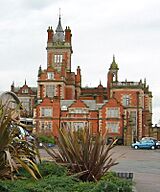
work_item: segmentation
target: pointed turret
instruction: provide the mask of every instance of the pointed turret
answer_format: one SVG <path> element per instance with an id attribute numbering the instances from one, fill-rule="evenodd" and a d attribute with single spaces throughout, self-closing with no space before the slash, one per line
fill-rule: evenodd
<path id="1" fill-rule="evenodd" d="M 113 54 L 113 60 L 110 66 L 109 70 L 119 70 L 118 65 L 115 60 L 115 56 Z"/>
<path id="2" fill-rule="evenodd" d="M 118 65 L 115 60 L 115 56 L 113 54 L 113 60 L 110 66 L 109 70 L 112 75 L 112 82 L 117 82 L 118 80 L 118 69 L 119 71 Z"/>
<path id="3" fill-rule="evenodd" d="M 59 19 L 58 24 L 56 30 L 56 32 L 53 39 L 54 42 L 64 42 L 65 36 L 64 37 L 64 33 L 61 23 L 61 16 L 59 13 Z"/>
<path id="4" fill-rule="evenodd" d="M 118 65 L 115 60 L 115 56 L 113 54 L 113 60 L 110 66 L 108 74 L 107 85 L 107 95 L 108 99 L 109 99 L 111 95 L 110 90 L 112 86 L 113 81 L 114 82 L 118 82 L 118 69 L 119 71 Z"/>

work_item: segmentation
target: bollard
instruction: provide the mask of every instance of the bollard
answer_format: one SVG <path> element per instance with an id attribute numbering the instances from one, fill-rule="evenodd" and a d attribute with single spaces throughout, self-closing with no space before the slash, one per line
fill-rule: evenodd
<path id="1" fill-rule="evenodd" d="M 133 178 L 133 173 L 128 172 L 130 173 L 126 172 L 118 172 L 116 173 L 117 177 L 125 179 L 129 179 L 132 180 Z"/>

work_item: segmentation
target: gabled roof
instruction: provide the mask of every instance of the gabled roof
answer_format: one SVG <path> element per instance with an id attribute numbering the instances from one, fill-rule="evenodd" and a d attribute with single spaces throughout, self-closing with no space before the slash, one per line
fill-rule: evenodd
<path id="1" fill-rule="evenodd" d="M 74 101 L 75 100 L 60 100 L 60 104 L 62 108 L 64 106 L 68 108 Z"/>
<path id="2" fill-rule="evenodd" d="M 70 106 L 70 108 L 88 108 L 88 106 L 81 100 L 75 100 Z"/>
<path id="3" fill-rule="evenodd" d="M 25 84 L 21 87 L 14 87 L 14 92 L 17 94 L 36 94 L 37 90 L 37 87 L 30 87 L 26 84 Z M 27 92 L 23 92 L 23 90 L 29 90 Z"/>

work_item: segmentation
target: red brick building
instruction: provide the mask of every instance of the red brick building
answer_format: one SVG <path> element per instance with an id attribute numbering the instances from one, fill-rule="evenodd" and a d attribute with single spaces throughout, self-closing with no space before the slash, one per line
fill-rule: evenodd
<path id="1" fill-rule="evenodd" d="M 67 126 L 70 128 L 78 129 L 89 126 L 92 131 L 96 133 L 99 129 L 103 134 L 107 134 L 108 138 L 119 138 L 123 140 L 125 144 L 129 144 L 134 140 L 140 139 L 143 136 L 148 136 L 152 120 L 152 94 L 149 90 L 149 88 L 146 84 L 146 81 L 132 82 L 125 81 L 121 82 L 118 79 L 118 71 L 119 69 L 114 56 L 107 75 L 106 76 L 107 82 L 105 88 L 101 83 L 96 87 L 82 87 L 81 82 L 81 78 L 82 78 L 80 66 L 78 66 L 76 72 L 71 71 L 72 42 L 71 37 L 72 39 L 71 29 L 67 26 L 64 31 L 61 24 L 61 17 L 59 17 L 58 25 L 55 31 L 50 27 L 48 28 L 47 55 L 47 65 L 45 70 L 39 67 L 38 78 L 37 99 L 38 103 L 34 111 L 34 118 L 36 126 L 36 131 L 40 133 L 57 135 L 59 127 Z"/>
<path id="2" fill-rule="evenodd" d="M 11 87 L 11 91 L 15 93 L 18 97 L 20 101 L 22 104 L 23 108 L 21 112 L 21 117 L 23 117 L 28 118 L 28 117 L 32 118 L 33 116 L 33 108 L 35 104 L 37 93 L 37 88 L 35 87 L 29 87 L 26 82 L 26 81 L 25 79 L 25 84 L 21 87 L 15 87 L 14 83 L 12 83 Z"/>

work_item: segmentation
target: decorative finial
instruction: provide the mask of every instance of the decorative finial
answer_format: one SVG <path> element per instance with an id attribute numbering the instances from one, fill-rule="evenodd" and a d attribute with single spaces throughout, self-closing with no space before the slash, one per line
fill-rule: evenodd
<path id="1" fill-rule="evenodd" d="M 25 86 L 26 84 L 26 78 L 25 80 Z"/>
<path id="2" fill-rule="evenodd" d="M 42 72 L 42 69 L 40 64 L 38 72 L 38 78 Z"/>
<path id="3" fill-rule="evenodd" d="M 14 82 L 13 80 L 11 87 L 11 91 L 14 92 Z"/>
<path id="4" fill-rule="evenodd" d="M 61 8 L 59 8 L 59 19 L 61 19 Z"/>
<path id="5" fill-rule="evenodd" d="M 115 55 L 113 53 L 113 62 L 115 62 Z"/>

